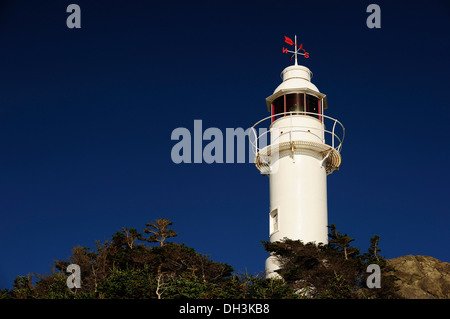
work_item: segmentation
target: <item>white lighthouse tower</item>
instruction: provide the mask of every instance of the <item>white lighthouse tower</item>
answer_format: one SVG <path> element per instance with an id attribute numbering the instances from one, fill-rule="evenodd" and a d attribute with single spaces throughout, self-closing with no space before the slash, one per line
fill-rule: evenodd
<path id="1" fill-rule="evenodd" d="M 341 161 L 340 153 L 345 132 L 340 122 L 323 114 L 327 107 L 327 98 L 311 81 L 312 73 L 308 68 L 297 64 L 297 54 L 305 55 L 302 46 L 286 37 L 286 42 L 294 46 L 294 51 L 289 51 L 283 48 L 283 52 L 292 52 L 295 57 L 295 64 L 285 68 L 282 73 L 282 82 L 266 100 L 268 110 L 271 115 L 256 123 L 251 131 L 250 141 L 255 153 L 255 164 L 262 174 L 269 176 L 270 192 L 269 231 L 270 243 L 285 239 L 300 240 L 304 243 L 328 244 L 327 191 L 327 176 L 339 168 Z M 270 256 L 266 261 L 266 277 L 278 276 L 274 271 L 279 268 L 275 256 Z M 256 135 L 264 125 L 270 128 L 264 133 Z"/>

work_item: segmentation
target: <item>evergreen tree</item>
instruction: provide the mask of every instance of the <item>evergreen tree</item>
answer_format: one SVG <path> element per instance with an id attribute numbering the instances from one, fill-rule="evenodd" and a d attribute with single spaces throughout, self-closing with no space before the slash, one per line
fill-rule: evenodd
<path id="1" fill-rule="evenodd" d="M 376 261 L 380 261 L 380 257 L 378 253 L 382 250 L 380 249 L 379 248 L 379 244 L 380 236 L 376 235 L 374 235 L 370 240 L 371 245 L 368 250 L 369 254 L 374 257 L 374 258 Z"/>
<path id="2" fill-rule="evenodd" d="M 146 226 L 151 228 L 146 228 L 145 227 L 144 232 L 148 234 L 153 234 L 147 238 L 145 238 L 146 241 L 151 242 L 159 242 L 161 247 L 162 246 L 164 245 L 164 241 L 168 238 L 177 236 L 176 232 L 172 230 L 167 229 L 174 223 L 165 218 L 161 218 L 163 219 L 157 219 L 152 223 L 147 223 Z"/>
<path id="3" fill-rule="evenodd" d="M 359 249 L 350 246 L 349 244 L 355 240 L 346 234 L 342 235 L 339 231 L 336 230 L 336 226 L 333 224 L 327 227 L 330 229 L 329 236 L 329 247 L 338 251 L 342 252 L 346 261 L 350 257 L 355 256 L 359 253 Z"/>
<path id="4" fill-rule="evenodd" d="M 278 272 L 288 285 L 300 295 L 307 298 L 388 298 L 397 298 L 395 280 L 383 257 L 379 255 L 379 236 L 375 235 L 370 241 L 369 253 L 359 254 L 359 249 L 349 246 L 353 239 L 346 234 L 342 235 L 337 231 L 335 225 L 330 225 L 330 240 L 328 245 L 316 245 L 311 243 L 305 244 L 301 242 L 287 239 L 277 242 L 263 242 L 265 249 L 270 253 L 276 256 L 280 266 Z M 377 263 L 381 270 L 381 288 L 369 289 L 366 284 L 366 280 L 369 275 L 366 271 L 370 263 Z"/>

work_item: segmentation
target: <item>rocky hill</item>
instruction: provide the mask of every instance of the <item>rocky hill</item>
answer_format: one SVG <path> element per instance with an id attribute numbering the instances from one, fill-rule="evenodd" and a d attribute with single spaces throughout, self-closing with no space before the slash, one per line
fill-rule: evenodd
<path id="1" fill-rule="evenodd" d="M 387 260 L 388 264 L 396 269 L 394 274 L 398 279 L 397 283 L 400 289 L 399 294 L 403 297 L 409 299 L 450 299 L 450 263 L 440 261 L 432 257 L 419 255 L 415 256 L 411 255 L 407 255 Z"/>

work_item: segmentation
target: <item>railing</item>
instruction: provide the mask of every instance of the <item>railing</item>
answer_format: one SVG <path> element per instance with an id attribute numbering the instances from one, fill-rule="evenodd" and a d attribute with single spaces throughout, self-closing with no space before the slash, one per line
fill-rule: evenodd
<path id="1" fill-rule="evenodd" d="M 289 125 L 281 127 L 277 127 L 277 131 L 283 132 L 283 129 L 287 129 L 287 132 L 282 133 L 272 141 L 272 145 L 277 144 L 276 142 L 282 135 L 290 134 L 289 141 L 292 142 L 292 133 L 296 132 L 305 133 L 312 133 L 313 131 L 317 131 L 321 132 L 323 137 L 315 135 L 321 140 L 323 144 L 329 145 L 333 149 L 340 153 L 342 149 L 342 145 L 345 137 L 345 128 L 339 121 L 326 115 L 320 114 L 322 124 L 322 128 L 312 127 L 301 125 Z M 262 123 L 269 120 L 271 122 L 272 118 L 282 116 L 280 119 L 286 118 L 283 115 L 294 116 L 305 116 L 313 115 L 316 120 L 320 121 L 315 117 L 319 114 L 310 112 L 285 112 L 269 116 L 259 121 L 252 126 L 249 135 L 249 140 L 252 146 L 252 150 L 256 156 L 261 150 L 263 148 L 271 144 L 270 142 L 261 148 L 258 147 L 260 139 L 272 132 L 272 128 L 267 130 L 258 136 L 255 129 Z M 327 131 L 326 127 L 331 123 L 332 129 Z M 336 127 L 340 131 L 341 135 L 336 132 Z M 271 124 L 276 123 L 276 120 L 272 123 Z M 250 136 L 254 136 L 253 140 Z"/>

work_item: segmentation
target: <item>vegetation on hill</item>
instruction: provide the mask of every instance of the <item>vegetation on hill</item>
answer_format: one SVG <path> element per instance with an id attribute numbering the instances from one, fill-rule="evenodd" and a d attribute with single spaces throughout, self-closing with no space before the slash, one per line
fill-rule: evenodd
<path id="1" fill-rule="evenodd" d="M 350 246 L 353 239 L 346 234 L 342 235 L 336 229 L 335 225 L 330 225 L 329 245 L 315 245 L 311 243 L 304 244 L 300 241 L 295 241 L 287 239 L 277 243 L 264 242 L 265 249 L 271 253 L 277 255 L 280 268 L 277 272 L 298 294 L 310 298 L 354 299 L 367 298 L 381 298 L 386 299 L 399 298 L 395 284 L 395 277 L 392 272 L 393 269 L 386 264 L 386 260 L 380 254 L 379 241 L 380 237 L 376 235 L 370 239 L 371 245 L 366 253 L 360 254 L 360 249 Z M 367 277 L 373 272 L 367 272 L 368 266 L 374 263 L 380 267 L 381 288 L 367 288 Z"/>
<path id="2" fill-rule="evenodd" d="M 284 279 L 267 279 L 259 275 L 237 275 L 229 264 L 212 261 L 208 256 L 196 252 L 193 248 L 165 240 L 177 236 L 176 232 L 169 228 L 173 222 L 163 218 L 147 224 L 142 233 L 133 228 L 123 228 L 105 242 L 96 242 L 95 250 L 85 247 L 73 247 L 71 256 L 66 260 L 55 260 L 50 274 L 42 275 L 37 274 L 17 277 L 12 290 L 0 290 L 0 298 L 11 299 L 109 299 L 114 298 L 137 299 L 177 299 L 181 298 L 208 299 L 265 299 L 286 298 L 290 299 L 309 298 L 397 298 L 392 278 L 386 275 L 388 268 L 383 257 L 379 255 L 379 236 L 372 237 L 369 251 L 362 255 L 357 248 L 349 246 L 353 239 L 338 232 L 334 225 L 330 226 L 330 241 L 328 245 L 303 244 L 299 241 L 285 240 L 276 243 L 262 242 L 268 252 L 278 255 L 280 263 L 279 275 Z M 381 267 L 382 281 L 381 288 L 370 289 L 365 285 L 367 264 L 376 263 Z M 81 287 L 68 288 L 67 279 L 71 275 L 65 271 L 70 263 L 79 265 L 81 273 Z"/>

